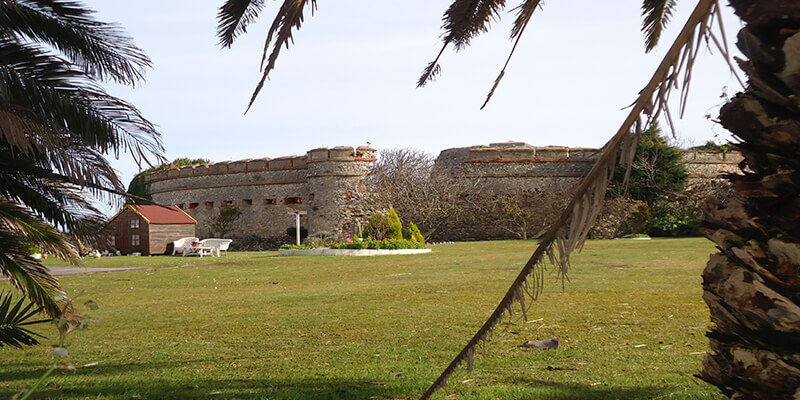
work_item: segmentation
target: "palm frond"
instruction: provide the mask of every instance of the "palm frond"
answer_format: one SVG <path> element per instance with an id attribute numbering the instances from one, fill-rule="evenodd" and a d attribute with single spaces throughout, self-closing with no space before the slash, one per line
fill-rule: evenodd
<path id="1" fill-rule="evenodd" d="M 22 43 L 7 37 L 0 37 L 0 87 L 4 94 L 0 107 L 0 111 L 5 111 L 7 121 L 0 125 L 0 137 L 24 151 L 30 149 L 20 137 L 30 137 L 23 128 L 34 128 L 38 132 L 56 132 L 80 137 L 85 143 L 102 153 L 111 152 L 117 157 L 121 151 L 129 152 L 137 163 L 152 164 L 148 157 L 155 156 L 154 162 L 163 160 L 163 146 L 155 126 L 143 116 L 133 105 L 108 94 L 87 75 L 60 59 L 46 53 L 37 46 Z"/>
<path id="2" fill-rule="evenodd" d="M 505 74 L 507 68 L 520 41 L 525 29 L 528 25 L 535 9 L 540 5 L 541 0 L 527 0 L 516 8 L 517 12 L 517 16 L 511 33 L 511 37 L 514 41 L 514 44 L 507 58 L 505 63 L 488 94 L 486 99 L 480 108 L 481 110 L 485 108 L 495 92 Z"/>
<path id="3" fill-rule="evenodd" d="M 0 2 L 0 23 L 5 33 L 48 44 L 67 57 L 70 61 L 95 79 L 102 80 L 110 79 L 121 84 L 134 84 L 143 79 L 144 70 L 151 67 L 151 62 L 141 49 L 135 46 L 131 38 L 117 25 L 98 21 L 93 18 L 94 12 L 73 1 L 65 0 L 17 0 Z"/>
<path id="4" fill-rule="evenodd" d="M 228 0 L 220 8 L 217 16 L 218 22 L 217 37 L 218 35 L 220 45 L 224 48 L 230 47 L 238 36 L 246 32 L 248 25 L 256 20 L 260 12 L 264 6 L 264 0 Z"/>
<path id="5" fill-rule="evenodd" d="M 443 36 L 443 47 L 435 58 L 426 68 L 418 80 L 417 87 L 422 87 L 436 78 L 440 71 L 439 59 L 448 45 L 452 44 L 458 51 L 468 46 L 472 39 L 482 33 L 488 31 L 490 24 L 498 18 L 500 12 L 505 6 L 505 0 L 455 0 L 444 13 L 442 28 L 445 32 Z"/>
<path id="6" fill-rule="evenodd" d="M 719 6 L 716 0 L 700 0 L 681 31 L 650 80 L 631 107 L 629 114 L 616 133 L 603 148 L 596 163 L 573 191 L 571 200 L 565 210 L 542 238 L 540 243 L 494 311 L 472 338 L 422 396 L 421 399 L 429 399 L 434 392 L 446 385 L 447 380 L 459 365 L 466 362 L 470 367 L 478 344 L 487 338 L 504 316 L 510 313 L 514 304 L 518 301 L 526 315 L 526 296 L 535 301 L 543 288 L 543 275 L 546 261 L 557 268 L 563 285 L 570 267 L 569 256 L 575 249 L 581 247 L 600 210 L 600 206 L 618 161 L 617 156 L 623 149 L 620 159 L 630 164 L 636 149 L 639 129 L 634 129 L 643 114 L 647 116 L 648 123 L 655 121 L 652 110 L 668 108 L 662 88 L 670 89 L 669 83 L 675 83 L 671 77 L 679 74 L 686 64 L 681 63 L 684 54 L 695 46 L 698 37 L 702 37 L 709 28 L 709 20 Z"/>
<path id="7" fill-rule="evenodd" d="M 11 283 L 21 291 L 26 297 L 46 311 L 50 316 L 56 316 L 59 310 L 56 297 L 64 294 L 56 278 L 50 275 L 47 269 L 31 256 L 29 249 L 32 245 L 76 264 L 79 259 L 77 252 L 64 236 L 52 227 L 42 222 L 22 207 L 0 197 L 0 273 L 8 277 Z"/>
<path id="8" fill-rule="evenodd" d="M 282 47 L 284 46 L 288 49 L 289 43 L 293 41 L 292 29 L 298 29 L 301 27 L 304 17 L 303 13 L 306 5 L 310 4 L 312 15 L 316 8 L 316 0 L 285 0 L 278 12 L 270 28 L 266 39 L 261 63 L 263 71 L 262 77 L 253 93 L 248 105 L 246 112 L 249 110 L 260 92 L 269 74 L 274 68 Z M 271 52 L 268 51 L 273 38 L 275 36 L 275 41 Z M 263 65 L 266 60 L 266 66 Z"/>
<path id="9" fill-rule="evenodd" d="M 653 50 L 659 42 L 663 30 L 668 24 L 671 18 L 673 10 L 676 5 L 676 0 L 643 0 L 642 11 L 642 16 L 645 16 L 641 31 L 645 33 L 646 52 Z"/>
<path id="10" fill-rule="evenodd" d="M 27 326 L 42 323 L 51 322 L 51 319 L 31 320 L 31 318 L 42 311 L 42 307 L 34 308 L 32 302 L 24 306 L 25 298 L 20 298 L 17 303 L 12 306 L 12 293 L 0 293 L 0 347 L 7 345 L 22 349 L 24 345 L 36 345 L 40 343 L 37 338 L 43 338 L 45 337 L 24 327 Z"/>

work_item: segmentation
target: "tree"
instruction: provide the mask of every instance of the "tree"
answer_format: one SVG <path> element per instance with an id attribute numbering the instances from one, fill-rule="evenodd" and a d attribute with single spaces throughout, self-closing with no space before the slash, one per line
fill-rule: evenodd
<path id="1" fill-rule="evenodd" d="M 97 227 L 105 218 L 90 202 L 98 195 L 116 202 L 125 189 L 104 155 L 128 152 L 139 164 L 162 159 L 163 148 L 157 130 L 133 105 L 106 93 L 100 85 L 103 80 L 131 85 L 140 80 L 151 62 L 118 26 L 95 20 L 92 11 L 73 1 L 59 0 L 10 0 L 0 2 L 0 125 L 0 272 L 8 276 L 13 285 L 53 317 L 59 312 L 55 297 L 61 293 L 59 284 L 38 261 L 31 257 L 31 245 L 75 263 L 80 259 L 76 250 L 62 231 L 85 243 L 97 239 Z"/>
<path id="2" fill-rule="evenodd" d="M 661 133 L 659 125 L 657 123 L 642 132 L 630 171 L 623 166 L 617 166 L 612 183 L 611 192 L 628 194 L 632 199 L 644 201 L 650 207 L 666 196 L 684 191 L 688 176 L 682 160 L 682 156 L 679 150 L 669 145 Z"/>
<path id="3" fill-rule="evenodd" d="M 215 217 L 213 217 L 209 223 L 210 230 L 219 238 L 224 238 L 228 233 L 232 231 L 236 223 L 242 214 L 241 208 L 234 206 L 227 206 L 219 209 L 219 211 Z"/>
<path id="4" fill-rule="evenodd" d="M 370 203 L 377 209 L 385 209 L 394 208 L 405 220 L 416 222 L 425 238 L 429 238 L 446 223 L 456 223 L 462 220 L 469 209 L 468 201 L 463 195 L 479 193 L 481 184 L 479 180 L 472 181 L 451 179 L 447 174 L 434 171 L 434 157 L 428 153 L 410 148 L 381 150 L 379 159 L 374 163 L 371 171 L 367 178 L 367 185 Z"/>
<path id="5" fill-rule="evenodd" d="M 750 79 L 745 93 L 740 93 L 721 109 L 720 121 L 742 141 L 736 147 L 745 154 L 745 175 L 729 178 L 736 193 L 726 201 L 712 206 L 703 222 L 706 236 L 715 241 L 721 252 L 712 257 L 704 274 L 704 297 L 710 308 L 714 326 L 709 334 L 713 353 L 706 357 L 702 378 L 718 386 L 726 395 L 738 398 L 791 398 L 800 392 L 800 358 L 797 354 L 800 312 L 797 294 L 800 287 L 800 218 L 797 210 L 800 197 L 800 112 L 794 100 L 800 92 L 800 3 L 796 0 L 729 0 L 732 7 L 745 24 L 739 34 L 739 47 L 750 60 L 739 62 Z M 465 362 L 471 367 L 476 348 L 517 302 L 525 313 L 527 297 L 535 300 L 542 289 L 544 260 L 552 260 L 563 277 L 568 271 L 570 253 L 582 243 L 598 213 L 617 163 L 632 166 L 639 135 L 663 115 L 671 122 L 668 100 L 672 88 L 682 87 L 682 108 L 691 76 L 690 71 L 703 39 L 729 60 L 727 44 L 711 31 L 721 8 L 716 0 L 700 0 L 654 73 L 629 109 L 629 114 L 600 154 L 599 160 L 576 187 L 568 206 L 547 232 L 490 317 L 421 398 L 426 399 L 443 386 L 458 366 Z M 443 47 L 436 59 L 426 67 L 417 84 L 422 87 L 440 72 L 439 57 L 449 44 L 460 50 L 479 34 L 488 30 L 489 24 L 505 6 L 505 0 L 454 0 L 444 15 Z M 305 5 L 315 8 L 315 0 L 284 0 L 270 28 L 264 53 L 267 63 L 250 103 L 259 93 L 283 46 L 289 46 L 293 28 L 301 27 Z M 255 20 L 265 3 L 258 0 L 227 0 L 220 10 L 218 35 L 223 46 L 228 46 Z M 643 12 L 647 51 L 655 46 L 676 5 L 676 0 L 643 0 Z M 519 41 L 541 0 L 523 0 L 518 7 L 510 38 Z M 487 97 L 488 102 L 504 75 L 503 68 Z"/>
<path id="6" fill-rule="evenodd" d="M 145 181 L 145 175 L 154 172 L 168 169 L 178 167 L 202 164 L 210 164 L 210 160 L 202 158 L 195 159 L 185 158 L 178 158 L 168 163 L 163 163 L 157 166 L 149 168 L 138 173 L 131 181 L 128 186 L 127 193 L 130 197 L 128 197 L 128 203 L 135 203 L 136 199 L 143 200 L 153 200 L 148 190 Z"/>

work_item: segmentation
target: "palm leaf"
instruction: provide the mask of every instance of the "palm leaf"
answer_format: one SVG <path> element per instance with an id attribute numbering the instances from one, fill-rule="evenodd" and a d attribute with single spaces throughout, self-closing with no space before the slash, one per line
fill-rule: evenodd
<path id="1" fill-rule="evenodd" d="M 642 14 L 645 18 L 643 23 L 642 30 L 645 34 L 646 51 L 648 52 L 655 48 L 661 36 L 663 30 L 667 25 L 671 18 L 673 9 L 676 5 L 676 0 L 644 0 L 642 7 Z"/>
<path id="2" fill-rule="evenodd" d="M 23 307 L 24 301 L 22 297 L 12 308 L 12 297 L 11 293 L 5 293 L 0 292 L 0 347 L 7 345 L 22 349 L 23 345 L 35 345 L 39 344 L 37 338 L 44 338 L 44 336 L 29 330 L 24 326 L 48 322 L 52 319 L 45 319 L 32 321 L 31 318 L 42 311 L 41 307 L 37 308 L 33 308 L 33 304 L 29 303 Z"/>
<path id="3" fill-rule="evenodd" d="M 0 137 L 23 151 L 30 150 L 30 143 L 25 143 L 24 138 L 33 139 L 20 128 L 35 129 L 41 133 L 56 133 L 76 136 L 101 153 L 111 152 L 117 157 L 121 151 L 130 152 L 139 165 L 143 162 L 150 164 L 149 155 L 155 155 L 156 161 L 162 161 L 163 146 L 155 126 L 141 115 L 134 106 L 116 97 L 109 95 L 86 74 L 64 61 L 45 52 L 39 47 L 22 43 L 7 37 L 0 37 L 0 89 L 4 94 L 0 107 L 0 111 L 4 111 L 6 122 L 0 125 Z"/>
<path id="4" fill-rule="evenodd" d="M 117 25 L 96 21 L 93 17 L 94 12 L 73 1 L 59 0 L 18 0 L 0 2 L 0 24 L 6 34 L 48 44 L 66 56 L 70 61 L 95 79 L 103 80 L 108 79 L 124 84 L 134 84 L 143 78 L 145 69 L 151 67 L 151 61 L 139 48 L 134 45 L 131 38 Z"/>
<path id="5" fill-rule="evenodd" d="M 30 246 L 35 246 L 47 252 L 74 263 L 79 262 L 79 257 L 74 247 L 65 237 L 51 226 L 44 223 L 31 214 L 28 210 L 0 197 L 0 274 L 7 276 L 12 284 L 25 294 L 27 298 L 39 306 L 44 308 L 49 315 L 56 316 L 58 312 L 58 305 L 55 298 L 64 294 L 56 278 L 50 275 L 49 271 L 30 255 Z"/>
<path id="6" fill-rule="evenodd" d="M 238 36 L 246 32 L 247 26 L 257 18 L 264 5 L 264 0 L 228 0 L 220 9 L 218 13 L 218 28 L 217 33 L 222 47 L 230 47 Z"/>
<path id="7" fill-rule="evenodd" d="M 505 72 L 515 51 L 525 29 L 530 21 L 534 11 L 540 4 L 542 0 L 527 0 L 515 9 L 518 11 L 517 16 L 511 33 L 511 37 L 514 41 L 514 44 L 509 54 L 505 63 L 488 94 L 486 99 L 480 109 L 485 108 L 495 92 L 505 74 Z"/>
<path id="8" fill-rule="evenodd" d="M 422 396 L 421 399 L 429 399 L 434 392 L 446 385 L 447 379 L 465 361 L 470 369 L 477 345 L 488 338 L 494 328 L 504 316 L 510 314 L 514 303 L 519 302 L 524 316 L 526 312 L 525 296 L 535 301 L 543 288 L 543 275 L 546 261 L 558 268 L 563 287 L 570 266 L 569 255 L 577 248 L 581 247 L 598 213 L 610 179 L 618 162 L 617 155 L 629 167 L 637 146 L 639 129 L 632 129 L 639 125 L 641 115 L 646 115 L 648 123 L 653 123 L 655 115 L 651 110 L 667 108 L 665 90 L 669 90 L 674 82 L 673 78 L 685 64 L 681 62 L 687 53 L 692 51 L 697 41 L 709 29 L 708 22 L 718 5 L 716 0 L 700 0 L 681 31 L 647 85 L 643 88 L 625 120 L 610 141 L 604 146 L 596 163 L 573 191 L 573 197 L 564 211 L 542 238 L 537 248 L 510 287 L 494 311 L 472 338 Z"/>
<path id="9" fill-rule="evenodd" d="M 417 87 L 421 87 L 434 80 L 441 70 L 439 59 L 448 45 L 453 44 L 457 51 L 469 45 L 472 39 L 482 33 L 488 31 L 490 24 L 499 17 L 499 13 L 505 6 L 505 0 L 455 0 L 444 13 L 442 29 L 446 32 L 443 36 L 443 46 L 436 57 L 425 69 L 417 82 Z"/>
<path id="10" fill-rule="evenodd" d="M 286 47 L 288 49 L 290 41 L 293 42 L 292 30 L 300 28 L 304 18 L 303 12 L 307 4 L 310 4 L 312 15 L 316 8 L 316 0 L 285 0 L 278 12 L 270 28 L 266 39 L 261 63 L 263 72 L 262 77 L 252 95 L 247 108 L 248 111 L 260 92 L 269 74 L 274 68 L 282 47 Z M 273 38 L 275 36 L 275 41 L 271 52 L 268 51 Z M 266 66 L 263 65 L 266 60 Z"/>

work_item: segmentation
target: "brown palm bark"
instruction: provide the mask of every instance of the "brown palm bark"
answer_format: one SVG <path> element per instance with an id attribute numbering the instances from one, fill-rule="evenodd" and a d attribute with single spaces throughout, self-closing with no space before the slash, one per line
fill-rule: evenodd
<path id="1" fill-rule="evenodd" d="M 706 356 L 700 378 L 715 385 L 731 398 L 752 399 L 800 399 L 800 0 L 730 0 L 735 12 L 746 24 L 738 36 L 738 46 L 749 60 L 739 62 L 749 77 L 745 93 L 739 93 L 720 110 L 721 124 L 742 141 L 738 146 L 745 159 L 742 163 L 743 175 L 729 177 L 735 192 L 726 200 L 709 203 L 704 223 L 704 234 L 718 245 L 719 253 L 712 255 L 703 276 L 704 298 L 710 308 L 713 325 L 708 335 L 713 353 Z"/>

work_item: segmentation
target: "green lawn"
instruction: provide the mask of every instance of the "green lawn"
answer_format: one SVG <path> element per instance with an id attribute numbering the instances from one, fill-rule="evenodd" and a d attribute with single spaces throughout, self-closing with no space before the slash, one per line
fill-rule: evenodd
<path id="1" fill-rule="evenodd" d="M 96 364 L 55 375 L 53 386 L 45 388 L 33 398 L 112 399 L 415 399 L 427 388 L 487 317 L 534 248 L 533 242 L 501 241 L 434 246 L 434 253 L 420 255 L 346 258 L 322 257 L 277 257 L 277 252 L 235 253 L 219 258 L 149 257 L 118 257 L 87 261 L 88 266 L 155 266 L 151 270 L 63 277 L 62 282 L 70 293 L 85 291 L 84 299 L 94 299 L 100 306 L 89 329 L 71 335 L 69 348 L 77 365 Z M 488 344 L 479 349 L 472 374 L 461 369 L 435 399 L 722 399 L 717 390 L 691 376 L 700 369 L 709 314 L 701 298 L 700 273 L 713 246 L 701 238 L 645 241 L 590 241 L 575 258 L 565 293 L 550 273 L 544 293 L 529 312 L 529 323 L 515 317 L 510 325 L 499 327 Z M 49 364 L 48 345 L 23 350 L 0 348 L 0 400 L 33 383 Z M 524 341 L 559 337 L 561 348 L 547 351 L 519 348 Z M 164 267 L 194 264 L 204 264 L 177 269 Z"/>

